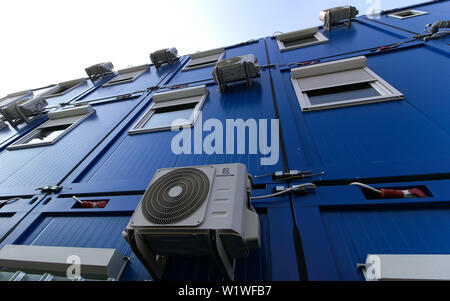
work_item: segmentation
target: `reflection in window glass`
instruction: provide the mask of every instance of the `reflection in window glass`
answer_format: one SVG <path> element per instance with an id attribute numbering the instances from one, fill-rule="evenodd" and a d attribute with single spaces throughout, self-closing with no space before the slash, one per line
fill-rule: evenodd
<path id="1" fill-rule="evenodd" d="M 143 127 L 147 129 L 152 129 L 166 127 L 171 127 L 174 121 L 178 119 L 190 120 L 193 113 L 195 107 L 197 103 L 189 103 L 191 104 L 180 105 L 161 108 L 155 110 L 153 114 L 150 118 L 148 122 Z"/>
<path id="2" fill-rule="evenodd" d="M 292 47 L 309 43 L 317 42 L 319 40 L 314 36 L 310 36 L 312 37 L 300 38 L 299 38 L 288 40 L 283 41 L 285 48 Z"/>
<path id="3" fill-rule="evenodd" d="M 306 92 L 309 99 L 311 105 L 316 105 L 330 103 L 339 101 L 343 101 L 360 99 L 364 98 L 380 96 L 381 94 L 375 89 L 374 89 L 370 83 L 366 82 L 367 83 L 362 83 L 340 86 L 314 90 Z"/>
<path id="4" fill-rule="evenodd" d="M 71 124 L 67 124 L 65 125 L 57 126 L 55 127 L 43 128 L 36 132 L 36 134 L 32 136 L 28 142 L 25 144 L 43 143 L 52 141 L 64 132 L 70 125 Z"/>

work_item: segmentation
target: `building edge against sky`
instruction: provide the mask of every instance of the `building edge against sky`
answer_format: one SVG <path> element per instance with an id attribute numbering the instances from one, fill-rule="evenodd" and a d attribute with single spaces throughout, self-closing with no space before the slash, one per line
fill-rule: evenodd
<path id="1" fill-rule="evenodd" d="M 12 200 L 0 207 L 0 248 L 9 245 L 112 249 L 129 258 L 119 280 L 146 280 L 152 278 L 122 235 L 155 173 L 162 168 L 242 163 L 253 177 L 252 197 L 269 195 L 281 188 L 313 182 L 316 186 L 314 191 L 295 192 L 251 201 L 260 223 L 260 246 L 246 258 L 236 260 L 234 275 L 235 280 L 364 280 L 363 268 L 369 255 L 379 256 L 381 267 L 388 260 L 398 264 L 402 277 L 413 277 L 402 269 L 401 260 L 407 257 L 387 258 L 378 255 L 423 255 L 450 254 L 449 231 L 450 135 L 448 78 L 449 36 L 440 35 L 421 37 L 427 24 L 448 19 L 450 1 L 434 1 L 385 12 L 377 18 L 358 16 L 349 24 L 340 22 L 327 31 L 320 27 L 252 41 L 180 58 L 156 68 L 152 63 L 112 72 L 110 66 L 94 67 L 103 75 L 9 95 L 1 102 L 17 102 L 17 112 L 1 111 L 13 119 L 27 118 L 28 123 L 4 122 L 5 126 L 0 132 L 0 200 Z M 200 123 L 213 119 L 225 124 L 227 120 L 279 120 L 279 160 L 271 165 L 261 164 L 267 153 L 195 153 L 173 154 L 170 143 L 177 134 L 161 122 L 161 117 L 174 116 L 185 116 L 193 136 Z M 193 257 L 172 256 L 166 265 L 162 280 L 223 280 L 225 274 L 210 256 Z M 226 81 L 226 74 L 215 70 L 215 63 L 239 56 L 255 64 L 246 67 L 247 81 L 218 86 L 215 82 Z M 377 190 L 386 189 L 406 191 L 416 198 L 383 197 L 370 190 L 349 184 L 353 182 L 368 184 Z M 301 176 L 276 178 L 276 171 L 311 171 Z M 45 105 L 48 115 L 27 114 L 31 109 Z M 72 197 L 101 206 L 82 206 Z M 109 253 L 111 262 L 117 262 L 116 253 Z M 209 134 L 201 131 L 202 142 Z M 384 273 L 380 278 L 393 277 Z"/>

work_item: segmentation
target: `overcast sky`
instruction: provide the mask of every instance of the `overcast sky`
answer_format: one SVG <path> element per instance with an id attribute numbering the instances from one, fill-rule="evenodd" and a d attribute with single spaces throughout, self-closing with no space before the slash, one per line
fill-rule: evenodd
<path id="1" fill-rule="evenodd" d="M 86 76 L 83 68 L 96 63 L 111 61 L 117 69 L 150 62 L 149 53 L 163 48 L 176 47 L 181 55 L 233 44 L 270 35 L 277 31 L 288 32 L 320 24 L 318 16 L 320 10 L 340 5 L 354 5 L 360 10 L 360 14 L 366 14 L 376 7 L 376 2 L 380 3 L 382 10 L 423 2 L 415 0 L 309 0 L 173 0 L 169 1 L 137 0 L 118 1 L 114 0 L 36 0 L 32 1 L 18 0 L 6 0 L 0 2 L 0 27 L 1 31 L 0 60 L 0 98 L 7 94 Z"/>

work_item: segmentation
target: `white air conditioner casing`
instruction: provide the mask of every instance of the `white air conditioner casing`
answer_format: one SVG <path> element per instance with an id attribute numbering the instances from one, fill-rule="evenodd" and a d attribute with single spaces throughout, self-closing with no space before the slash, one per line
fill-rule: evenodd
<path id="1" fill-rule="evenodd" d="M 179 255 L 192 257 L 203 256 L 214 256 L 220 259 L 229 278 L 233 279 L 233 259 L 238 258 L 246 258 L 251 250 L 260 247 L 260 232 L 259 217 L 250 204 L 251 182 L 245 165 L 239 164 L 218 165 L 191 167 L 159 170 L 155 175 L 132 217 L 128 226 L 124 232 L 124 236 L 130 244 L 137 255 L 150 271 L 154 277 L 160 278 L 165 267 L 157 265 L 157 256 Z"/>
<path id="2" fill-rule="evenodd" d="M 247 55 L 235 57 L 219 61 L 216 65 L 213 70 L 213 77 L 215 81 L 219 86 L 219 91 L 223 91 L 227 83 L 243 80 L 247 80 L 248 85 L 251 86 L 251 78 L 257 77 L 259 75 L 260 67 L 255 56 L 252 54 L 247 54 Z"/>
<path id="3" fill-rule="evenodd" d="M 8 121 L 13 127 L 17 127 L 16 120 L 21 118 L 27 122 L 30 122 L 30 117 L 35 114 L 37 114 L 44 110 L 48 103 L 44 97 L 53 90 L 51 90 L 39 96 L 35 97 L 31 89 L 26 91 L 18 92 L 19 93 L 10 94 L 4 98 L 0 100 L 0 112 Z"/>
<path id="4" fill-rule="evenodd" d="M 172 64 L 174 61 L 178 59 L 178 52 L 176 48 L 166 48 L 168 49 L 164 49 L 151 53 L 150 55 L 150 59 L 157 69 L 158 68 L 164 63 Z"/>
<path id="5" fill-rule="evenodd" d="M 30 100 L 21 102 L 17 104 L 18 109 L 21 114 L 28 117 L 40 112 L 48 105 L 48 103 L 44 96 L 39 96 L 35 98 Z"/>
<path id="6" fill-rule="evenodd" d="M 86 72 L 90 79 L 95 79 L 99 77 L 103 77 L 112 73 L 114 68 L 114 65 L 110 62 L 104 62 L 106 63 L 101 63 L 93 65 L 85 69 Z"/>
<path id="7" fill-rule="evenodd" d="M 332 26 L 344 20 L 347 20 L 347 25 L 351 27 L 351 20 L 356 17 L 359 12 L 354 6 L 340 6 L 324 10 L 319 13 L 319 20 L 323 22 L 325 31 L 330 31 Z"/>

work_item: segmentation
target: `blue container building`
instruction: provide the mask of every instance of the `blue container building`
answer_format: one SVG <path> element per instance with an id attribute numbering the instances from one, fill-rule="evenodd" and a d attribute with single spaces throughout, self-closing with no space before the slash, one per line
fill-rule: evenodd
<path id="1" fill-rule="evenodd" d="M 189 55 L 182 56 L 170 64 L 139 66 L 133 77 L 110 85 L 111 81 L 127 72 L 116 71 L 99 78 L 87 78 L 76 86 L 46 99 L 48 113 L 54 108 L 84 108 L 88 105 L 94 111 L 74 120 L 64 135 L 49 144 L 33 145 L 26 138 L 48 122 L 56 122 L 51 113 L 39 115 L 29 123 L 21 123 L 15 128 L 6 121 L 0 132 L 0 200 L 16 200 L 0 208 L 0 248 L 10 245 L 94 248 L 113 248 L 130 259 L 119 280 L 152 280 L 151 276 L 122 235 L 157 169 L 233 163 L 244 163 L 253 177 L 252 196 L 261 196 L 304 183 L 315 183 L 316 191 L 303 193 L 294 191 L 277 196 L 251 201 L 260 219 L 261 245 L 246 258 L 237 260 L 234 271 L 236 280 L 296 281 L 301 280 L 340 280 L 361 281 L 365 279 L 361 266 L 370 254 L 450 254 L 450 103 L 449 74 L 450 38 L 447 34 L 423 37 L 425 25 L 449 18 L 450 1 L 431 1 L 422 4 L 383 12 L 377 17 L 361 15 L 354 18 L 350 24 L 339 23 L 326 30 L 322 27 L 308 31 L 262 38 L 215 50 L 217 62 L 252 53 L 260 66 L 259 76 L 252 79 L 250 88 L 244 83 L 231 84 L 221 92 L 213 76 L 215 62 L 189 68 L 193 60 Z M 272 165 L 261 164 L 269 154 L 244 152 L 206 154 L 204 150 L 196 152 L 193 146 L 190 154 L 174 154 L 170 144 L 179 132 L 168 130 L 133 132 L 155 103 L 154 94 L 203 87 L 208 95 L 200 107 L 201 115 L 190 129 L 191 139 L 203 141 L 210 132 L 201 131 L 202 123 L 213 118 L 225 125 L 228 120 L 269 120 L 268 142 L 275 133 L 270 130 L 270 120 L 279 120 L 279 146 L 270 153 L 278 158 Z M 174 256 L 168 264 L 162 280 L 223 280 L 224 276 L 211 258 Z M 419 187 L 427 196 L 414 198 L 381 198 L 366 189 L 348 184 L 358 182 L 377 188 L 405 190 Z M 280 181 L 271 174 L 296 171 L 312 171 L 313 177 L 302 179 L 295 177 Z M 79 208 L 73 196 L 85 201 L 108 201 L 105 208 Z M 348 102 L 349 93 L 360 93 L 372 101 Z M 314 39 L 295 44 L 296 35 L 302 39 Z M 234 144 L 239 144 L 239 135 L 234 135 Z M 331 93 L 336 98 L 331 101 L 325 97 Z M 339 88 L 353 86 L 350 92 Z"/>

